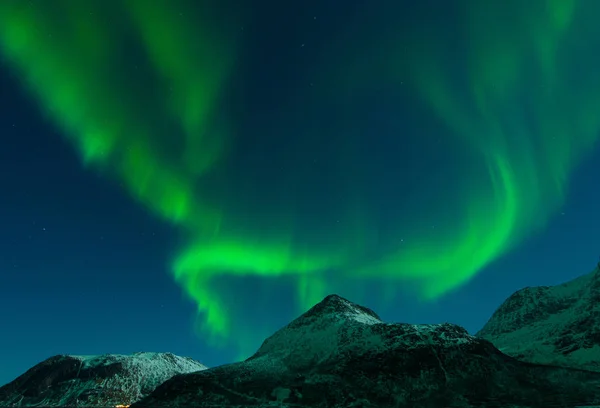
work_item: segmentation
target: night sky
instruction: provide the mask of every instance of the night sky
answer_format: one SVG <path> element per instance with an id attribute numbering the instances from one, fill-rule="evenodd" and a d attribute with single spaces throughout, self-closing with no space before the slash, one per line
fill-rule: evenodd
<path id="1" fill-rule="evenodd" d="M 264 338 L 328 294 L 333 292 L 374 309 L 387 321 L 414 323 L 454 322 L 475 333 L 507 296 L 524 286 L 557 284 L 593 270 L 600 254 L 599 176 L 600 140 L 600 3 L 595 0 L 426 1 L 358 1 L 308 0 L 294 3 L 269 0 L 68 0 L 42 1 L 2 0 L 0 8 L 0 384 L 4 384 L 42 360 L 57 354 L 94 354 L 157 351 L 192 357 L 211 367 L 251 355 Z"/>

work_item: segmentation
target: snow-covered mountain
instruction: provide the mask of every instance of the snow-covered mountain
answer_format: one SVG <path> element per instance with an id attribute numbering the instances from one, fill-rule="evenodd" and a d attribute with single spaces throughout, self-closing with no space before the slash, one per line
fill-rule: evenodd
<path id="1" fill-rule="evenodd" d="M 121 405 L 129 405 L 152 392 L 158 385 L 177 374 L 194 372 L 207 369 L 204 365 L 190 358 L 177 356 L 170 353 L 149 353 L 142 352 L 131 355 L 114 355 L 86 356 L 60 355 L 52 357 L 38 364 L 13 381 L 0 388 L 0 407 L 38 406 L 49 407 L 73 407 L 77 406 L 102 407 Z"/>
<path id="2" fill-rule="evenodd" d="M 265 340 L 257 352 L 247 360 L 194 373 L 178 375 L 158 387 L 147 397 L 133 404 L 131 408 L 192 406 L 197 407 L 253 407 L 356 408 L 487 407 L 569 407 L 590 405 L 600 400 L 600 373 L 521 362 L 498 351 L 489 341 L 471 336 L 461 327 L 451 324 L 424 325 L 404 324 L 385 324 L 373 311 L 331 294 L 307 312 Z"/>
<path id="3" fill-rule="evenodd" d="M 581 368 L 589 370 L 600 371 L 600 271 L 597 267 L 593 272 L 563 284 L 555 286 L 529 287 L 516 292 L 499 307 L 487 323 L 475 336 L 489 340 L 497 347 L 505 353 L 523 361 Z"/>

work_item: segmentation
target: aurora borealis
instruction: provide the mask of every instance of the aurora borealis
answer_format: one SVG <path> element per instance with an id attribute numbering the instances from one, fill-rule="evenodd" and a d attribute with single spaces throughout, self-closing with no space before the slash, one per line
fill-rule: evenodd
<path id="1" fill-rule="evenodd" d="M 271 2 L 166 0 L 59 0 L 47 2 L 8 0 L 0 3 L 0 52 L 3 68 L 52 131 L 34 137 L 69 141 L 85 175 L 116 183 L 125 196 L 178 236 L 171 253 L 162 253 L 166 271 L 195 308 L 197 335 L 212 345 L 246 357 L 264 337 L 280 326 L 268 318 L 270 310 L 280 310 L 288 320 L 332 292 L 360 302 L 379 302 L 378 308 L 393 310 L 398 300 L 415 291 L 420 302 L 439 302 L 466 286 L 490 265 L 512 254 L 528 241 L 544 234 L 565 210 L 575 172 L 598 155 L 596 143 L 600 134 L 600 87 L 599 65 L 600 29 L 593 19 L 600 11 L 597 1 L 544 0 L 489 2 L 462 0 L 444 3 L 428 0 L 418 5 L 388 0 L 369 6 L 353 2 L 343 10 L 330 1 L 291 6 Z M 292 293 L 284 307 L 279 292 Z"/>

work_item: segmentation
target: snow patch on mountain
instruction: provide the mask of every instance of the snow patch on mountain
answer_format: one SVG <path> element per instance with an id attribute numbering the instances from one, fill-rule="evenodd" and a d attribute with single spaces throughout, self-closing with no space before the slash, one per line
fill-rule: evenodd
<path id="1" fill-rule="evenodd" d="M 161 377 L 167 374 L 183 372 L 191 372 L 206 369 L 207 367 L 188 357 L 183 357 L 177 356 L 171 353 L 143 352 L 136 352 L 131 355 L 117 354 L 95 355 L 70 355 L 68 356 L 82 361 L 82 368 L 91 368 L 103 365 L 108 365 L 116 363 L 122 363 L 127 368 L 133 368 L 138 367 L 143 369 L 146 375 L 160 376 Z"/>

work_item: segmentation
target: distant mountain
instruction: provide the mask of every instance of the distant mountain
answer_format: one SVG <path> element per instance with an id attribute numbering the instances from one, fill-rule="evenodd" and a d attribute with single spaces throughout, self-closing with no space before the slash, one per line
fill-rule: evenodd
<path id="1" fill-rule="evenodd" d="M 527 287 L 514 293 L 498 308 L 484 327 L 475 335 L 488 340 L 505 353 L 523 361 L 600 371 L 600 272 L 597 267 L 593 272 L 563 284 L 555 286 Z"/>
<path id="2" fill-rule="evenodd" d="M 136 353 L 132 355 L 116 355 L 84 356 L 58 355 L 41 362 L 7 385 L 0 387 L 0 407 L 40 406 L 45 407 L 73 407 L 77 406 L 100 407 L 113 407 L 117 405 L 128 405 L 149 394 L 160 384 L 177 374 L 204 370 L 208 368 L 191 358 L 177 356 L 170 353 Z"/>
<path id="3" fill-rule="evenodd" d="M 600 373 L 521 362 L 498 351 L 489 341 L 471 336 L 462 328 L 453 324 L 423 325 L 383 323 L 374 312 L 335 295 L 331 295 L 265 340 L 259 350 L 247 360 L 194 373 L 177 375 L 160 386 L 148 396 L 133 404 L 131 408 L 164 407 L 232 407 L 377 408 L 508 407 L 531 408 L 569 407 L 590 405 L 600 400 Z"/>

